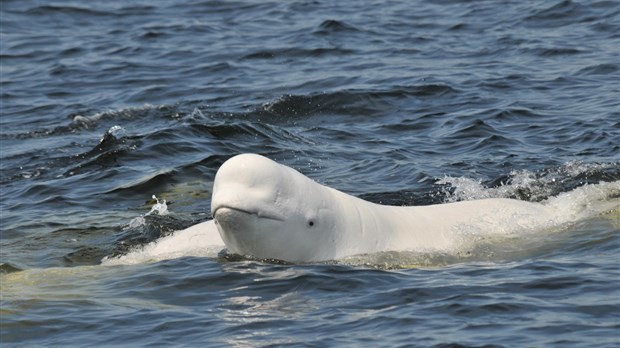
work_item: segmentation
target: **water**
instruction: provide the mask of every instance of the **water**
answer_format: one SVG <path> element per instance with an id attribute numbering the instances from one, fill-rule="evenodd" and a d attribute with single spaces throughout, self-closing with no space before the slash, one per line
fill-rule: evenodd
<path id="1" fill-rule="evenodd" d="M 466 254 L 382 253 L 325 263 L 296 265 L 245 259 L 215 252 L 160 261 L 111 266 L 99 264 L 105 256 L 119 255 L 208 218 L 214 172 L 228 157 L 245 152 L 260 153 L 296 169 L 322 183 L 371 201 L 399 205 L 419 205 L 492 197 L 542 201 L 620 181 L 620 6 L 614 1 L 403 2 L 242 1 L 180 1 L 90 2 L 3 1 L 1 7 L 0 229 L 1 346 L 172 346 L 497 346 L 620 347 L 620 281 L 618 192 L 610 188 L 605 201 L 609 213 L 592 215 L 552 233 L 540 231 L 508 240 L 486 241 Z M 167 215 L 147 214 L 158 202 L 166 201 Z"/>

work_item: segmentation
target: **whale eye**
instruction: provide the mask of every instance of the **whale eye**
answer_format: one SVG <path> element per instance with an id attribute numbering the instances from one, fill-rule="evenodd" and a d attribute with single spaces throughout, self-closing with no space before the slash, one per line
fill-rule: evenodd
<path id="1" fill-rule="evenodd" d="M 310 227 L 314 226 L 314 221 L 313 220 L 309 220 L 308 223 L 308 224 Z"/>

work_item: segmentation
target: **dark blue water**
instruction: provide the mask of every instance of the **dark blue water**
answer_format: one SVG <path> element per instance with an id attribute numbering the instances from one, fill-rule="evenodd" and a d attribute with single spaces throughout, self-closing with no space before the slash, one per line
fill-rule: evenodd
<path id="1" fill-rule="evenodd" d="M 290 166 L 324 184 L 374 202 L 399 205 L 421 205 L 489 197 L 543 201 L 588 185 L 620 182 L 620 5 L 614 1 L 297 1 L 127 1 L 123 2 L 3 1 L 0 5 L 0 194 L 1 346 L 370 346 L 495 346 L 620 347 L 620 209 L 579 221 L 556 233 L 507 245 L 487 245 L 470 255 L 427 255 L 413 260 L 391 253 L 367 256 L 347 262 L 295 265 L 241 259 L 224 253 L 207 257 L 187 257 L 137 265 L 99 266 L 102 257 L 122 254 L 174 231 L 208 219 L 211 190 L 216 169 L 229 157 L 244 152 L 259 153 Z M 145 225 L 133 226 L 129 222 L 151 210 L 153 194 L 167 200 L 169 215 L 147 217 Z M 610 203 L 618 202 L 618 192 L 610 192 Z"/>

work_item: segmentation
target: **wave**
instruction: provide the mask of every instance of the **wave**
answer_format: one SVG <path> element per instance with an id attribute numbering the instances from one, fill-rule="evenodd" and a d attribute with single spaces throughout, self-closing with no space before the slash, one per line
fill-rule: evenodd
<path id="1" fill-rule="evenodd" d="M 66 15 L 89 16 L 101 17 L 102 16 L 111 16 L 115 14 L 107 11 L 102 11 L 94 9 L 90 7 L 86 7 L 67 5 L 60 6 L 56 5 L 41 5 L 39 6 L 33 7 L 25 11 L 27 13 L 31 15 L 40 15 L 45 16 L 57 14 Z"/>
<path id="2" fill-rule="evenodd" d="M 385 89 L 377 89 L 343 90 L 302 95 L 286 94 L 265 103 L 244 107 L 250 111 L 239 112 L 223 111 L 201 102 L 186 101 L 175 104 L 166 104 L 156 105 L 146 104 L 142 106 L 123 108 L 118 110 L 100 111 L 85 110 L 67 115 L 71 120 L 70 124 L 47 129 L 41 129 L 20 133 L 3 132 L 2 139 L 19 139 L 23 140 L 44 137 L 60 136 L 94 129 L 103 124 L 116 124 L 124 126 L 129 123 L 144 124 L 148 122 L 156 121 L 160 122 L 193 119 L 198 114 L 202 114 L 202 121 L 234 118 L 238 120 L 250 117 L 272 116 L 277 117 L 281 120 L 312 116 L 319 116 L 327 114 L 336 115 L 368 115 L 381 110 L 400 99 L 417 98 L 448 98 L 459 92 L 457 89 L 446 84 L 433 83 L 420 85 L 404 86 L 395 86 Z"/>
<path id="3" fill-rule="evenodd" d="M 554 125 L 554 132 L 562 134 L 564 140 L 548 139 L 548 130 L 540 120 L 547 116 L 547 112 L 526 107 L 511 106 L 490 108 L 474 114 L 455 114 L 420 110 L 417 114 L 394 117 L 383 115 L 404 99 L 450 100 L 462 91 L 448 85 L 431 83 L 412 86 L 397 86 L 387 89 L 346 90 L 302 95 L 284 95 L 265 103 L 247 106 L 243 112 L 226 112 L 200 102 L 184 102 L 173 105 L 143 106 L 110 111 L 73 114 L 68 125 L 22 133 L 3 132 L 3 161 L 19 164 L 2 168 L 2 183 L 7 184 L 23 180 L 57 179 L 83 174 L 113 171 L 125 165 L 124 181 L 102 190 L 111 194 L 128 189 L 135 193 L 147 187 L 165 189 L 166 181 L 174 184 L 198 176 L 208 178 L 227 157 L 244 152 L 256 152 L 285 160 L 303 169 L 293 158 L 302 153 L 309 159 L 330 160 L 326 151 L 332 143 L 340 157 L 357 164 L 365 150 L 360 151 L 356 146 L 386 149 L 381 153 L 397 163 L 422 158 L 437 158 L 452 168 L 468 169 L 467 159 L 450 163 L 446 154 L 473 156 L 496 154 L 505 160 L 506 165 L 519 168 L 512 153 L 536 145 L 573 146 L 600 145 L 597 151 L 602 157 L 618 148 L 610 134 L 598 132 L 590 123 L 567 121 Z M 347 176 L 366 173 L 372 169 L 371 181 L 382 183 L 382 176 L 409 177 L 413 174 L 393 165 L 388 165 L 380 158 L 366 157 L 362 166 L 320 168 L 324 180 L 332 178 L 342 180 Z M 618 163 L 601 163 L 585 182 L 613 180 L 619 176 Z M 131 164 L 142 162 L 152 164 L 154 158 L 164 159 L 171 164 L 163 171 L 140 173 Z M 507 179 L 499 174 L 498 164 L 492 163 L 491 177 L 485 185 L 492 187 Z M 23 149 L 21 141 L 39 141 L 53 146 L 43 149 Z M 525 191 L 514 196 L 523 199 L 532 194 Z M 376 189 L 368 191 L 352 191 L 358 194 L 373 194 Z M 575 188 L 571 183 L 556 191 Z M 553 173 L 530 174 L 553 177 Z M 97 142 L 93 135 L 102 132 Z M 566 167 L 579 166 L 576 161 Z M 202 160 L 214 158 L 205 165 Z M 424 173 L 412 173 L 421 177 Z"/>
<path id="4" fill-rule="evenodd" d="M 331 114 L 332 115 L 353 115 L 361 117 L 365 115 L 375 115 L 400 99 L 417 98 L 447 98 L 456 94 L 458 90 L 448 85 L 442 84 L 424 84 L 413 86 L 394 86 L 388 89 L 382 90 L 346 90 L 305 95 L 284 95 L 274 100 L 254 108 L 252 114 L 259 116 L 269 116 L 295 118 L 306 116 Z"/>
<path id="5" fill-rule="evenodd" d="M 311 58 L 317 58 L 327 56 L 331 56 L 350 55 L 355 53 L 355 50 L 349 49 L 321 47 L 321 48 L 308 49 L 296 48 L 288 48 L 265 50 L 261 50 L 250 53 L 241 58 L 247 60 L 258 59 L 292 58 L 306 57 Z"/>
<path id="6" fill-rule="evenodd" d="M 562 0 L 553 5 L 552 6 L 540 9 L 533 9 L 531 15 L 525 17 L 526 21 L 537 25 L 549 27 L 564 25 L 568 25 L 576 22 L 589 21 L 593 20 L 591 16 L 593 9 L 603 8 L 614 9 L 612 2 L 600 1 L 590 4 L 586 6 L 574 1 L 566 0 Z"/>

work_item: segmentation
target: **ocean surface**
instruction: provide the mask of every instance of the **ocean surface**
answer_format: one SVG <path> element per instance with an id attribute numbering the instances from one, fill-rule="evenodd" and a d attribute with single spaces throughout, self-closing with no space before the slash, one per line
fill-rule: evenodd
<path id="1" fill-rule="evenodd" d="M 364 347 L 620 347 L 620 3 L 616 1 L 348 1 L 65 1 L 1 1 L 0 6 L 0 233 L 0 347 L 35 346 Z M 320 183 L 373 202 L 394 205 L 425 205 L 492 197 L 503 197 L 538 202 L 556 201 L 568 209 L 574 201 L 597 212 L 552 231 L 538 230 L 498 240 L 481 240 L 477 247 L 463 253 L 385 252 L 320 263 L 296 264 L 239 257 L 223 251 L 130 263 L 102 264 L 102 259 L 117 259 L 176 231 L 210 219 L 210 199 L 215 172 L 227 158 L 246 152 L 258 153 L 294 168 Z"/>

